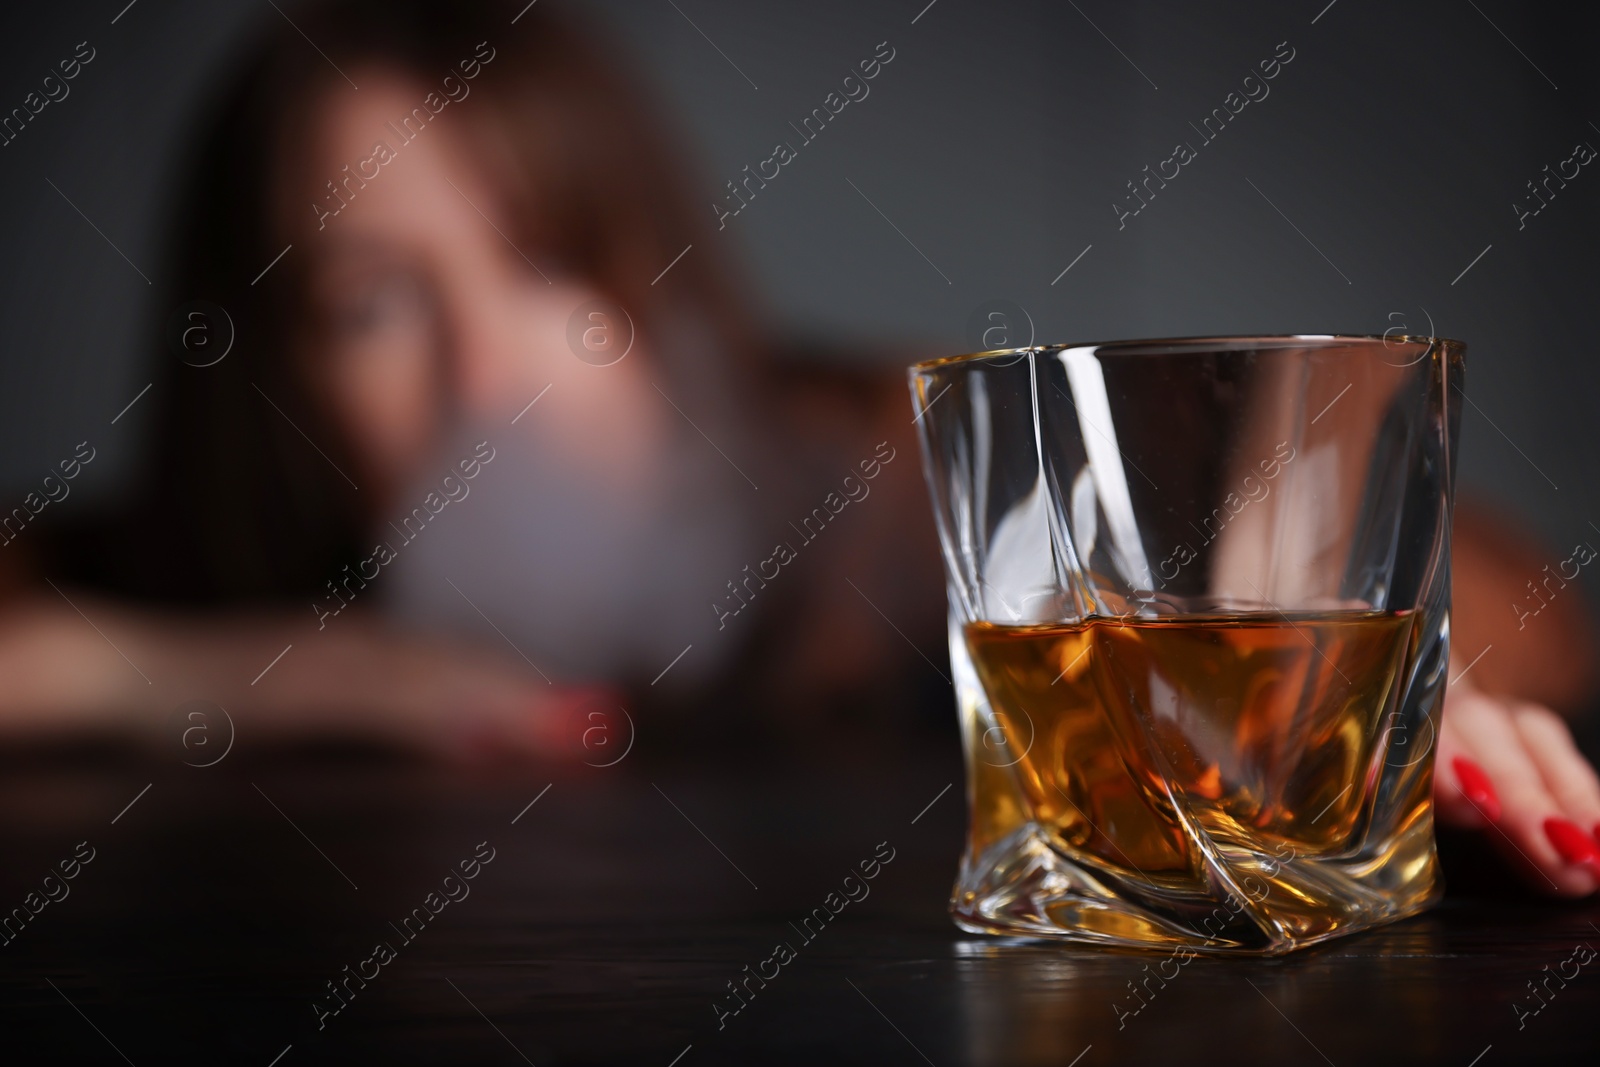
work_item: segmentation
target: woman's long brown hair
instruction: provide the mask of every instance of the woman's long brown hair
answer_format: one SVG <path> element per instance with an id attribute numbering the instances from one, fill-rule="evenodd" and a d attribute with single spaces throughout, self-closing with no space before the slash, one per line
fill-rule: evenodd
<path id="1" fill-rule="evenodd" d="M 256 282 L 286 243 L 280 233 L 284 163 L 302 150 L 315 108 L 332 92 L 352 91 L 339 71 L 381 65 L 434 87 L 485 41 L 495 57 L 470 84 L 474 121 L 496 170 L 518 231 L 509 235 L 521 247 L 538 248 L 625 306 L 645 332 L 667 311 L 693 310 L 716 334 L 717 347 L 737 357 L 721 371 L 739 376 L 756 351 L 756 337 L 716 262 L 706 213 L 694 212 L 662 125 L 641 106 L 641 94 L 621 72 L 627 61 L 536 5 L 511 24 L 519 5 L 482 0 L 338 0 L 290 12 L 294 25 L 271 15 L 202 128 L 172 206 L 176 226 L 154 332 L 159 332 L 150 403 L 155 428 L 141 475 L 124 508 L 109 518 L 56 530 L 43 549 L 46 572 L 114 594 L 176 604 L 221 604 L 302 598 L 359 553 L 366 515 L 360 495 L 327 461 L 350 470 L 347 444 L 310 401 L 292 350 L 303 305 L 301 276 L 293 250 Z M 186 365 L 172 346 L 168 315 L 198 299 L 224 308 L 234 327 L 235 343 L 226 358 L 209 368 Z M 697 252 L 675 265 L 670 286 L 652 287 L 652 278 L 690 242 Z"/>

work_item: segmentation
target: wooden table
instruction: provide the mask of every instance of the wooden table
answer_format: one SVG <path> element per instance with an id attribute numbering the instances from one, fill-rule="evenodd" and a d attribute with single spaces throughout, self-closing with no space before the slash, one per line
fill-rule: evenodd
<path id="1" fill-rule="evenodd" d="M 960 933 L 944 913 L 965 817 L 954 745 L 907 751 L 869 739 L 829 758 L 775 765 L 749 754 L 667 759 L 638 754 L 612 768 L 508 768 L 468 774 L 360 755 L 234 757 L 209 769 L 115 757 L 9 758 L 0 769 L 0 906 L 9 910 L 62 888 L 0 950 L 4 1063 L 453 1064 L 967 1064 L 1452 1064 L 1591 1063 L 1600 1023 L 1600 959 L 1577 968 L 1573 947 L 1600 944 L 1600 905 L 1546 903 L 1473 878 L 1471 849 L 1448 855 L 1461 891 L 1427 916 L 1281 960 L 1189 962 L 1176 977 L 1137 1000 L 1130 990 L 1156 958 L 996 940 Z M 826 927 L 796 928 L 862 861 L 893 855 Z M 69 881 L 43 879 L 86 842 L 93 855 Z M 760 971 L 739 1011 L 727 985 L 742 981 Z M 1528 987 L 1561 970 L 1541 1008 Z"/>

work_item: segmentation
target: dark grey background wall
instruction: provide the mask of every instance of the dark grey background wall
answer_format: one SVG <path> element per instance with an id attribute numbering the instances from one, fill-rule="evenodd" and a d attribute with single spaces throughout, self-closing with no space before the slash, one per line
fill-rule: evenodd
<path id="1" fill-rule="evenodd" d="M 739 4 L 729 0 L 538 0 L 586 11 L 613 34 L 618 63 L 635 63 L 659 91 L 703 186 L 708 215 L 727 181 L 760 160 L 882 40 L 895 49 L 893 63 L 718 236 L 749 268 L 774 323 L 871 352 L 947 353 L 972 347 L 967 320 L 981 302 L 1005 298 L 1027 309 L 1040 341 L 1262 331 L 1378 333 L 1399 325 L 1465 338 L 1471 349 L 1462 479 L 1526 515 L 1556 547 L 1599 538 L 1595 432 L 1600 423 L 1600 370 L 1593 357 L 1600 166 L 1589 165 L 1520 229 L 1514 202 L 1533 203 L 1525 184 L 1569 157 L 1580 140 L 1600 148 L 1595 16 L 1561 6 L 1470 0 L 1394 5 L 1368 0 L 1196 4 L 927 0 Z M 138 458 L 140 408 L 110 422 L 151 378 L 145 362 L 173 309 L 149 306 L 168 217 L 174 156 L 199 101 L 258 26 L 283 17 L 265 0 L 97 0 L 8 10 L 0 47 L 0 112 L 9 112 L 82 40 L 97 51 L 64 100 L 50 105 L 0 155 L 4 234 L 0 279 L 0 491 L 19 497 L 85 437 L 101 455 L 77 490 L 89 498 L 113 492 Z M 1284 41 L 1295 57 L 1213 143 L 1203 144 L 1193 128 Z M 1113 204 L 1183 140 L 1200 151 L 1150 204 L 1121 228 Z"/>

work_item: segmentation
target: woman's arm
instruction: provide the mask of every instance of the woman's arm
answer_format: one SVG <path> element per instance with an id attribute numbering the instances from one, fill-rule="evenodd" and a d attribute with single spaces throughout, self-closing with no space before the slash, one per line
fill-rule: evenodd
<path id="1" fill-rule="evenodd" d="M 1593 626 L 1577 583 L 1560 577 L 1566 553 L 1541 553 L 1533 540 L 1487 510 L 1470 504 L 1458 508 L 1453 549 L 1452 653 L 1436 767 L 1435 794 L 1441 824 L 1480 829 L 1534 889 L 1566 896 L 1585 896 L 1600 888 L 1600 778 L 1575 744 L 1560 711 L 1573 715 L 1594 701 L 1596 680 Z"/>
<path id="2" fill-rule="evenodd" d="M 598 690 L 555 686 L 497 651 L 400 633 L 376 620 L 350 611 L 320 631 L 314 621 L 266 613 L 187 615 L 133 608 L 74 590 L 47 591 L 0 604 L 0 740 L 114 733 L 146 739 L 160 736 L 174 710 L 190 700 L 211 700 L 227 709 L 242 745 L 310 739 L 363 738 L 456 758 L 479 758 L 493 754 L 572 755 L 584 730 L 583 707 L 599 698 Z"/>
<path id="3" fill-rule="evenodd" d="M 1487 504 L 1465 500 L 1456 509 L 1452 549 L 1452 651 L 1464 665 L 1471 663 L 1470 679 L 1482 692 L 1538 703 L 1570 715 L 1587 709 L 1593 703 L 1600 680 L 1595 654 L 1598 636 L 1581 584 L 1589 567 L 1578 562 L 1593 555 L 1586 542 L 1600 546 L 1600 535 L 1576 535 L 1578 543 L 1545 548 Z"/>

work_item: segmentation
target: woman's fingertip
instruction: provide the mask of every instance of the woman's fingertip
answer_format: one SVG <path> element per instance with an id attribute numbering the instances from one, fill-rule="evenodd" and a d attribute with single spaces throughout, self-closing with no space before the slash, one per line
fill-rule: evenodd
<path id="1" fill-rule="evenodd" d="M 1562 817 L 1548 817 L 1543 825 L 1547 839 L 1568 865 L 1583 865 L 1595 870 L 1600 867 L 1600 845 L 1573 822 Z"/>
<path id="2" fill-rule="evenodd" d="M 1457 756 L 1452 761 L 1452 767 L 1460 783 L 1463 795 L 1489 821 L 1498 823 L 1502 814 L 1501 804 L 1491 781 L 1481 767 L 1466 757 Z"/>

